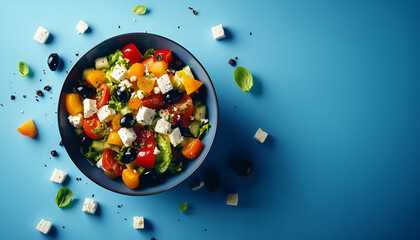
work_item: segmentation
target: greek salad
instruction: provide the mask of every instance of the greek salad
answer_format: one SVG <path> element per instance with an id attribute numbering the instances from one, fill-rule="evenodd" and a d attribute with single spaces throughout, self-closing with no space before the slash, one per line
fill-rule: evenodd
<path id="1" fill-rule="evenodd" d="M 181 172 L 188 162 L 198 157 L 204 147 L 201 140 L 211 127 L 207 118 L 207 108 L 200 92 L 203 83 L 195 79 L 190 67 L 182 64 L 170 50 L 164 49 L 155 50 L 150 48 L 142 54 L 134 44 L 130 43 L 123 48 L 107 56 L 97 58 L 94 63 L 94 67 L 83 70 L 81 80 L 71 93 L 65 95 L 65 104 L 69 114 L 68 120 L 75 128 L 76 133 L 80 136 L 81 146 L 81 153 L 94 165 L 103 170 L 105 174 L 111 178 L 121 177 L 126 186 L 133 189 L 158 184 L 169 176 Z"/>

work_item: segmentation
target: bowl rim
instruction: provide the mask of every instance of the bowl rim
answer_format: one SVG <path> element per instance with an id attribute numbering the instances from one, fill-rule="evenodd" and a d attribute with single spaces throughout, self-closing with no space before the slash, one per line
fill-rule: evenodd
<path id="1" fill-rule="evenodd" d="M 216 135 L 218 124 L 219 112 L 217 95 L 212 81 L 208 73 L 199 60 L 189 51 L 184 47 L 176 42 L 170 39 L 157 34 L 138 32 L 131 32 L 118 35 L 108 38 L 97 44 L 91 48 L 78 59 L 72 66 L 63 82 L 60 92 L 57 109 L 57 114 L 58 126 L 60 134 L 62 140 L 64 135 L 62 128 L 60 124 L 61 108 L 62 97 L 64 96 L 63 92 L 63 88 L 64 84 L 68 81 L 68 77 L 78 63 L 89 53 L 98 47 L 109 42 L 119 38 L 128 36 L 133 35 L 143 35 L 150 36 L 162 39 L 171 42 L 176 45 L 189 54 L 202 70 L 209 80 L 210 86 L 209 88 L 213 93 L 215 101 L 215 125 L 211 127 L 214 129 L 208 149 L 204 154 L 200 162 L 184 177 L 175 183 L 165 188 L 158 190 L 150 192 L 127 192 L 123 190 L 117 189 L 113 189 L 103 184 L 87 174 L 88 171 L 78 166 L 75 162 L 70 155 L 70 151 L 67 146 L 67 145 L 63 140 L 63 145 L 69 157 L 76 167 L 87 177 L 92 181 L 98 185 L 110 191 L 126 195 L 135 196 L 145 196 L 152 195 L 163 192 L 173 188 L 183 182 L 188 178 L 199 168 L 206 158 L 212 147 Z"/>

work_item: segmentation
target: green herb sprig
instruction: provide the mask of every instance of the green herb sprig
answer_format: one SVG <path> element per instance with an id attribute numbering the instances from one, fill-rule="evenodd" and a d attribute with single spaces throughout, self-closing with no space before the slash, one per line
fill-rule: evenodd
<path id="1" fill-rule="evenodd" d="M 21 61 L 19 63 L 19 71 L 22 75 L 20 76 L 24 77 L 28 75 L 29 71 L 29 69 L 26 63 Z"/>
<path id="2" fill-rule="evenodd" d="M 73 193 L 72 192 L 69 188 L 63 187 L 61 188 L 60 188 L 57 194 L 55 202 L 56 202 L 56 205 L 60 208 L 66 207 L 71 201 L 73 197 Z"/>

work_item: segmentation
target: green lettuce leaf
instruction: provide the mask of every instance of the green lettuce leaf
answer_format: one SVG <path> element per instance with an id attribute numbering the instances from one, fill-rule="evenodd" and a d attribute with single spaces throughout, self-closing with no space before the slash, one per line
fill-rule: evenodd
<path id="1" fill-rule="evenodd" d="M 170 143 L 165 140 L 161 135 L 157 135 L 157 145 L 160 152 L 156 157 L 154 167 L 157 172 L 162 174 L 163 173 L 167 170 L 171 162 L 172 156 L 172 151 Z"/>
<path id="2" fill-rule="evenodd" d="M 196 138 L 200 138 L 203 133 L 207 131 L 208 132 L 210 130 L 211 126 L 210 124 L 207 124 L 203 125 L 202 128 L 201 126 L 199 130 L 198 137 Z"/>

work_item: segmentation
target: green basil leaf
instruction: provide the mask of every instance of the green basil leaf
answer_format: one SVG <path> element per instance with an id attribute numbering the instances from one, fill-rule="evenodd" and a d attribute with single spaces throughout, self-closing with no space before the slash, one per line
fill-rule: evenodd
<path id="1" fill-rule="evenodd" d="M 196 138 L 200 138 L 203 133 L 207 131 L 208 132 L 210 130 L 211 126 L 210 124 L 206 124 L 199 129 L 198 137 Z"/>
<path id="2" fill-rule="evenodd" d="M 58 192 L 55 200 L 58 207 L 61 208 L 67 206 L 71 201 L 73 197 L 73 194 L 71 190 L 65 187 L 62 187 Z"/>
<path id="3" fill-rule="evenodd" d="M 21 61 L 19 63 L 19 71 L 22 75 L 20 76 L 24 77 L 27 76 L 29 72 L 29 68 L 28 68 L 27 64 Z"/>
<path id="4" fill-rule="evenodd" d="M 179 208 L 181 212 L 184 212 L 187 208 L 187 202 L 182 203 L 184 204 L 179 205 Z"/>
<path id="5" fill-rule="evenodd" d="M 234 74 L 234 78 L 236 82 L 240 89 L 248 93 L 253 85 L 253 78 L 251 74 L 246 68 L 242 67 L 237 67 L 235 70 Z"/>
<path id="6" fill-rule="evenodd" d="M 138 15 L 142 15 L 146 13 L 146 7 L 142 5 L 138 5 L 140 6 L 136 6 L 133 10 L 134 13 Z"/>

